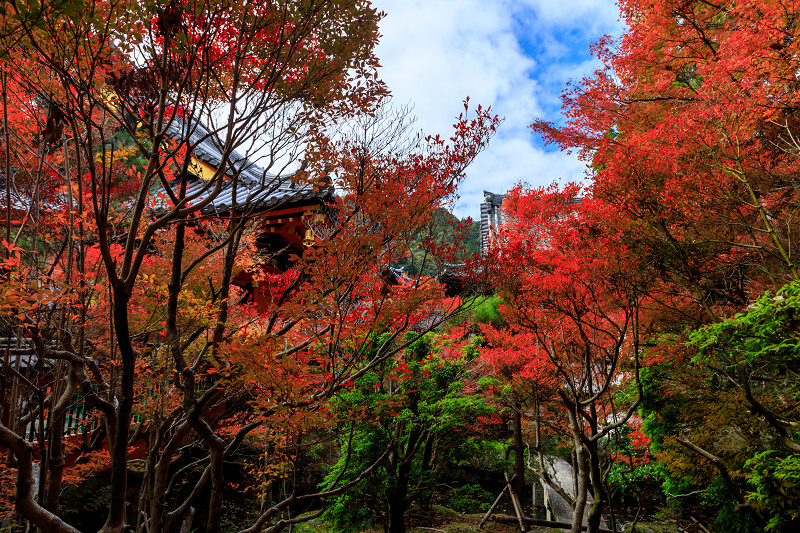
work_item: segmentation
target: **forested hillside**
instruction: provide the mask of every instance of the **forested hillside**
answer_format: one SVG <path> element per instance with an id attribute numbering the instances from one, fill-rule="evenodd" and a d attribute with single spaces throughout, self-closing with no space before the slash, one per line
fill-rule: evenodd
<path id="1" fill-rule="evenodd" d="M 410 243 L 408 256 L 399 262 L 398 266 L 402 267 L 407 274 L 414 275 L 420 274 L 427 275 L 435 275 L 440 272 L 446 262 L 457 263 L 476 258 L 480 253 L 480 221 L 473 221 L 467 224 L 467 220 L 460 220 L 444 208 L 440 208 L 435 212 L 431 226 L 420 231 Z M 447 248 L 449 253 L 443 255 L 436 253 L 436 247 Z M 432 242 L 434 247 L 429 246 Z"/>

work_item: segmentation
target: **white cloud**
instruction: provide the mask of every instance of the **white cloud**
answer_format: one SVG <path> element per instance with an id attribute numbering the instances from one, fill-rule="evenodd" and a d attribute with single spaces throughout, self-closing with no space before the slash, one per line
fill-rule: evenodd
<path id="1" fill-rule="evenodd" d="M 478 218 L 483 189 L 501 193 L 523 180 L 535 185 L 545 185 L 557 179 L 578 180 L 584 176 L 585 165 L 572 156 L 558 152 L 546 152 L 534 142 L 527 124 L 537 115 L 557 122 L 558 96 L 567 80 L 588 74 L 598 65 L 589 58 L 588 43 L 609 32 L 618 32 L 617 11 L 611 0 L 531 0 L 517 1 L 443 0 L 374 0 L 375 7 L 388 13 L 381 23 L 382 38 L 377 51 L 383 67 L 381 74 L 399 103 L 412 103 L 420 128 L 427 133 L 447 135 L 462 108 L 461 101 L 469 95 L 472 104 L 489 105 L 506 120 L 488 148 L 468 170 L 467 178 L 460 189 L 461 200 L 456 209 L 457 216 Z"/>
<path id="2" fill-rule="evenodd" d="M 532 12 L 527 21 L 533 27 L 549 29 L 557 27 L 573 28 L 592 38 L 596 38 L 606 33 L 616 33 L 620 30 L 619 11 L 613 0 L 521 0 L 508 2 L 509 8 L 518 13 Z"/>

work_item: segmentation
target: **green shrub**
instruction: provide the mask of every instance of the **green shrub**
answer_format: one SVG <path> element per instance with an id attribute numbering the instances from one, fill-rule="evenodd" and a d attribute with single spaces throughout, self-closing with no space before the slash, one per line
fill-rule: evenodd
<path id="1" fill-rule="evenodd" d="M 482 508 L 492 501 L 492 494 L 484 490 L 480 485 L 474 484 L 466 484 L 451 491 L 448 498 L 448 503 L 451 508 L 462 513 L 473 512 L 475 509 Z"/>
<path id="2" fill-rule="evenodd" d="M 745 469 L 751 469 L 747 479 L 749 484 L 754 490 L 747 494 L 747 499 L 768 518 L 767 531 L 796 531 L 799 523 L 789 524 L 800 517 L 800 456 L 794 455 L 781 458 L 773 451 L 765 451 L 756 455 L 745 463 Z"/>
<path id="3" fill-rule="evenodd" d="M 704 493 L 703 498 L 705 504 L 718 506 L 717 516 L 711 524 L 712 531 L 723 533 L 761 533 L 765 530 L 757 521 L 751 512 L 737 507 L 735 500 L 721 476 L 718 476 L 708 487 Z"/>
<path id="4" fill-rule="evenodd" d="M 483 299 L 475 306 L 473 314 L 475 323 L 491 324 L 496 327 L 502 326 L 504 322 L 503 318 L 499 311 L 499 306 L 501 302 L 500 298 L 496 296 L 491 296 Z"/>
<path id="5" fill-rule="evenodd" d="M 620 498 L 634 497 L 642 492 L 643 487 L 652 487 L 653 490 L 661 490 L 658 488 L 664 481 L 664 477 L 660 465 L 654 461 L 632 466 L 620 463 L 614 463 L 609 471 L 608 480 L 609 492 L 611 497 Z"/>

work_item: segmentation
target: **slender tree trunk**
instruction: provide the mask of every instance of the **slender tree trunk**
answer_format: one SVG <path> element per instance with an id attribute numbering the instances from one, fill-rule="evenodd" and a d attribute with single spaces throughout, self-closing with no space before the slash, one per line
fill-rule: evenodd
<path id="1" fill-rule="evenodd" d="M 21 437 L 10 430 L 0 423 L 0 444 L 8 448 L 13 453 L 17 460 L 17 481 L 15 505 L 15 510 L 27 518 L 44 533 L 81 533 L 65 522 L 56 515 L 38 504 L 33 496 L 33 487 L 34 483 L 32 466 L 33 460 L 33 445 L 27 442 Z"/>
<path id="2" fill-rule="evenodd" d="M 427 483 L 431 480 L 427 478 L 432 475 L 433 459 L 434 461 L 433 453 L 435 442 L 435 437 L 433 432 L 427 432 L 424 445 L 421 466 L 421 483 Z M 421 508 L 427 510 L 431 510 L 431 491 L 426 490 L 422 497 Z"/>
<path id="3" fill-rule="evenodd" d="M 394 489 L 389 493 L 389 533 L 405 533 L 404 517 L 409 503 L 407 498 L 410 479 L 410 475 L 414 457 L 418 448 L 418 442 L 421 436 L 421 430 L 417 428 L 410 432 L 407 444 L 405 456 L 401 455 L 398 449 L 398 462 L 396 472 L 396 481 Z"/>
<path id="4" fill-rule="evenodd" d="M 398 463 L 396 483 L 394 489 L 389 495 L 389 533 L 405 533 L 405 528 L 404 519 L 408 504 L 407 497 L 411 465 L 411 461 L 403 460 Z"/>
<path id="5" fill-rule="evenodd" d="M 195 400 L 195 378 L 194 373 L 185 360 L 182 350 L 182 343 L 177 323 L 179 296 L 182 290 L 182 274 L 186 224 L 180 220 L 176 225 L 175 239 L 172 250 L 170 279 L 168 285 L 168 297 L 166 319 L 167 342 L 176 372 L 182 377 L 184 399 L 183 406 L 185 413 L 190 413 Z M 155 456 L 160 456 L 154 467 L 151 487 L 151 533 L 161 533 L 165 511 L 165 500 L 169 467 L 176 451 L 176 447 L 188 433 L 190 427 L 188 423 L 181 426 L 160 455 L 158 450 L 154 451 Z M 184 199 L 186 192 L 186 175 L 181 180 L 177 198 Z"/>
<path id="6" fill-rule="evenodd" d="M 573 511 L 573 516 L 571 533 L 581 533 L 587 498 L 588 489 L 587 452 L 582 442 L 581 436 L 581 432 L 575 406 L 571 401 L 565 401 L 569 418 L 570 427 L 572 432 L 575 457 L 575 472 L 576 476 L 575 491 L 575 503 Z"/>
<path id="7" fill-rule="evenodd" d="M 56 372 L 52 390 L 53 402 L 48 421 L 47 481 L 45 507 L 55 513 L 59 507 L 65 463 L 65 455 L 63 442 L 65 427 L 65 415 L 77 391 L 78 383 L 64 362 L 59 362 L 56 367 Z M 72 284 L 74 247 L 74 206 L 69 155 L 66 136 L 62 133 L 62 144 L 64 159 L 64 178 L 67 189 L 68 224 L 66 230 L 67 248 L 63 266 L 66 282 Z M 72 350 L 71 335 L 63 333 L 69 330 L 67 309 L 62 309 L 60 313 L 59 337 L 66 350 Z M 64 391 L 60 390 L 66 376 Z"/>
<path id="8" fill-rule="evenodd" d="M 209 502 L 209 506 L 208 523 L 206 529 L 206 533 L 221 533 L 222 505 L 225 484 L 223 468 L 224 448 L 224 443 L 222 439 L 215 435 L 211 435 L 212 439 L 208 444 L 211 457 L 211 494 Z"/>
<path id="9" fill-rule="evenodd" d="M 55 513 L 59 506 L 65 463 L 65 455 L 63 441 L 65 426 L 65 414 L 75 394 L 77 387 L 72 376 L 67 375 L 67 386 L 58 394 L 58 398 L 51 409 L 48 418 L 49 433 L 47 437 L 48 447 L 47 454 L 48 470 L 45 502 L 44 507 Z M 63 375 L 63 369 L 59 368 L 58 376 Z M 59 367 L 64 366 L 60 362 Z"/>
<path id="10" fill-rule="evenodd" d="M 602 477 L 602 468 L 601 459 L 596 441 L 593 441 L 589 447 L 588 453 L 589 457 L 590 469 L 589 473 L 593 491 L 593 503 L 588 516 L 588 528 L 587 533 L 598 533 L 600 528 L 603 513 L 607 502 Z"/>
<path id="11" fill-rule="evenodd" d="M 160 445 L 163 441 L 162 435 L 166 428 L 159 428 L 154 450 L 152 450 L 152 461 L 154 461 L 150 482 L 150 533 L 160 533 L 169 529 L 169 524 L 164 528 L 165 502 L 169 471 L 172 461 L 177 450 L 184 442 L 191 429 L 188 423 L 183 423 L 176 428 L 164 449 L 160 451 Z"/>
<path id="12" fill-rule="evenodd" d="M 223 469 L 224 447 L 224 441 L 214 433 L 210 426 L 196 414 L 190 413 L 189 422 L 200 435 L 204 442 L 209 447 L 210 461 L 209 469 L 211 481 L 211 494 L 209 500 L 206 533 L 221 533 L 222 504 L 225 484 Z"/>
<path id="13" fill-rule="evenodd" d="M 237 212 L 235 210 L 228 224 L 228 229 L 231 239 L 225 249 L 221 284 L 220 291 L 218 296 L 219 300 L 217 311 L 217 320 L 213 331 L 212 340 L 212 355 L 215 359 L 218 356 L 223 339 L 228 320 L 228 301 L 233 270 L 235 263 L 236 254 L 239 248 L 242 232 L 242 228 L 238 227 L 237 216 Z M 232 202 L 235 203 L 237 190 L 234 185 L 232 193 Z"/>
<path id="14" fill-rule="evenodd" d="M 522 430 L 522 421 L 521 404 L 518 399 L 514 399 L 511 404 L 512 418 L 512 427 L 513 431 L 512 438 L 512 446 L 514 454 L 514 473 L 516 476 L 512 483 L 514 489 L 521 503 L 526 501 L 525 496 L 526 493 L 525 488 L 525 458 L 524 454 L 525 450 L 524 446 Z"/>
<path id="15" fill-rule="evenodd" d="M 126 529 L 127 468 L 128 450 L 127 452 L 134 396 L 134 382 L 136 354 L 131 341 L 128 319 L 128 305 L 130 298 L 130 291 L 118 281 L 113 288 L 113 314 L 116 339 L 121 358 L 119 394 L 115 416 L 105 419 L 109 429 L 108 436 L 111 467 L 111 491 L 109 509 L 106 522 L 100 533 L 123 533 Z"/>

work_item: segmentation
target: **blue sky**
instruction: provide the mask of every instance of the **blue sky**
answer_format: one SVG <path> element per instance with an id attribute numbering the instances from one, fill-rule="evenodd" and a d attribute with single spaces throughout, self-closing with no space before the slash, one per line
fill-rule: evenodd
<path id="1" fill-rule="evenodd" d="M 468 95 L 472 104 L 490 105 L 505 121 L 489 148 L 476 159 L 459 191 L 461 198 L 454 211 L 457 216 L 478 218 L 482 191 L 504 192 L 520 180 L 535 185 L 545 185 L 555 181 L 580 180 L 585 174 L 585 164 L 575 157 L 543 145 L 527 128 L 534 116 L 560 123 L 560 95 L 569 79 L 578 80 L 594 71 L 600 64 L 590 55 L 589 46 L 603 35 L 619 35 L 623 29 L 613 0 L 374 0 L 374 6 L 387 13 L 381 24 L 382 37 L 377 52 L 382 64 L 382 76 L 394 94 L 397 103 L 413 105 L 418 127 L 428 134 L 448 134 Z"/>

